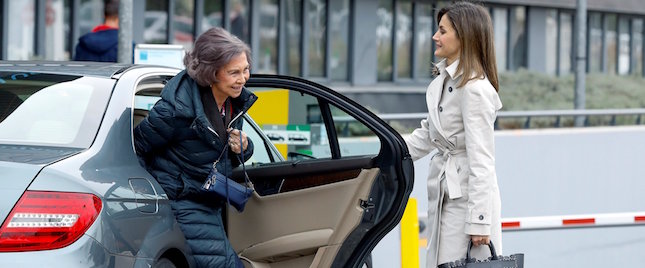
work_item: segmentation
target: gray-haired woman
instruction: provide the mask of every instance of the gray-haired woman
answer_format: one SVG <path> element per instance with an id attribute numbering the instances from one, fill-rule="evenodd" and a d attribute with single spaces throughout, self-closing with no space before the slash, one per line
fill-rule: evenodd
<path id="1" fill-rule="evenodd" d="M 194 45 L 193 50 L 185 55 L 184 62 L 186 70 L 181 72 L 169 81 L 161 93 L 161 100 L 156 103 L 148 115 L 135 129 L 135 144 L 138 155 L 148 170 L 161 185 L 171 201 L 171 206 L 181 229 L 192 252 L 192 261 L 199 267 L 242 267 L 241 262 L 227 240 L 221 215 L 226 201 L 219 199 L 201 187 L 208 175 L 213 163 L 227 147 L 225 155 L 217 164 L 217 170 L 230 177 L 232 173 L 232 168 L 240 164 L 236 155 L 244 151 L 245 158 L 253 154 L 253 145 L 242 130 L 241 115 L 247 111 L 258 97 L 245 89 L 244 85 L 249 78 L 250 58 L 250 50 L 247 45 L 222 28 L 212 28 L 199 36 Z"/>

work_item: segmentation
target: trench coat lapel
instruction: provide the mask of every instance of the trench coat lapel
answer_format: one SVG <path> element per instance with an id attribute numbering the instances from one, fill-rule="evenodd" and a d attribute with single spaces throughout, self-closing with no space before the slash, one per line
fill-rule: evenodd
<path id="1" fill-rule="evenodd" d="M 443 140 L 447 140 L 443 129 L 440 123 L 439 117 L 439 113 L 438 108 L 442 93 L 444 84 L 444 81 L 448 75 L 445 69 L 445 60 L 444 60 L 437 64 L 437 66 L 441 72 L 439 76 L 432 80 L 427 91 L 427 99 L 429 115 L 430 119 L 436 128 L 437 131 L 443 139 Z"/>

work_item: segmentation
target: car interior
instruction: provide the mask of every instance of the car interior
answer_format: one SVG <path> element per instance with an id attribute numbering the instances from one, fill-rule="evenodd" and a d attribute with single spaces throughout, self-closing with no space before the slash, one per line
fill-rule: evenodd
<path id="1" fill-rule="evenodd" d="M 245 267 L 265 268 L 284 267 L 330 267 L 339 254 L 345 241 L 356 236 L 352 233 L 366 218 L 373 206 L 371 192 L 378 177 L 382 176 L 377 157 L 381 151 L 379 139 L 367 126 L 354 119 L 341 109 L 321 97 L 303 93 L 295 88 L 288 89 L 262 86 L 264 87 L 247 87 L 258 96 L 258 100 L 248 112 L 243 130 L 255 145 L 253 156 L 246 161 L 246 171 L 256 190 L 241 213 L 229 206 L 227 213 L 227 235 L 232 245 L 244 263 Z M 147 112 L 158 99 L 166 77 L 156 76 L 141 80 L 137 88 L 132 116 L 133 128 L 147 116 Z M 263 130 L 299 136 L 305 138 L 294 141 L 269 139 Z M 244 182 L 242 167 L 234 169 L 234 178 Z M 376 141 L 377 146 L 364 146 L 364 139 Z"/>

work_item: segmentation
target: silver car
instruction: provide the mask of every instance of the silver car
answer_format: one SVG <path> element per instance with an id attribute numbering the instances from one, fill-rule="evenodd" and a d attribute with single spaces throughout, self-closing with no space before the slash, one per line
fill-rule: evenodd
<path id="1" fill-rule="evenodd" d="M 0 267 L 190 267 L 186 257 L 190 253 L 172 213 L 167 196 L 157 182 L 140 164 L 134 151 L 132 131 L 158 99 L 165 82 L 181 70 L 166 67 L 78 62 L 0 62 L 0 239 Z M 247 267 L 360 267 L 382 237 L 400 221 L 412 187 L 413 166 L 404 142 L 392 128 L 367 110 L 333 90 L 303 79 L 272 75 L 253 75 L 246 86 L 260 97 L 245 118 L 244 130 L 255 145 L 254 155 L 246 161 L 246 170 L 257 188 L 242 214 L 229 208 L 225 215 L 229 240 Z M 273 143 L 263 131 L 307 136 L 309 141 L 299 144 Z M 234 170 L 234 177 L 241 179 L 241 170 Z"/>

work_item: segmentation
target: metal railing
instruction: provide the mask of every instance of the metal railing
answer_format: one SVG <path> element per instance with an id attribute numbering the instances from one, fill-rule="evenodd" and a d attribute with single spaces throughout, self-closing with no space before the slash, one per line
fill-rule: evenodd
<path id="1" fill-rule="evenodd" d="M 590 126 L 589 118 L 603 116 L 610 117 L 608 125 L 612 126 L 616 125 L 616 118 L 620 116 L 636 116 L 631 125 L 639 125 L 643 122 L 642 118 L 645 113 L 645 109 L 639 108 L 635 109 L 597 109 L 575 110 L 545 110 L 523 111 L 502 111 L 498 112 L 497 119 L 495 123 L 495 129 L 500 129 L 499 124 L 500 120 L 516 118 L 525 118 L 521 128 L 531 128 L 531 123 L 534 118 L 555 118 L 555 120 L 550 126 L 554 128 L 562 127 L 562 118 L 570 117 L 574 118 L 579 116 L 584 118 L 584 126 Z M 390 114 L 378 114 L 379 117 L 390 124 L 394 121 L 417 120 L 425 119 L 428 113 L 392 113 Z M 334 118 L 337 123 L 343 123 L 348 124 L 355 121 L 352 117 L 346 116 Z"/>

